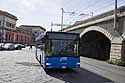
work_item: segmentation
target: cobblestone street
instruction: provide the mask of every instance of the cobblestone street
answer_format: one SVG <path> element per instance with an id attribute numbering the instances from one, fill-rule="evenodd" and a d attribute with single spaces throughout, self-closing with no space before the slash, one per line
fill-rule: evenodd
<path id="1" fill-rule="evenodd" d="M 34 53 L 35 54 L 33 50 L 29 50 L 28 48 L 24 48 L 26 49 L 11 51 L 0 51 L 0 83 L 46 83 L 51 81 L 51 83 L 55 83 L 55 81 L 58 82 L 62 82 L 64 81 L 59 81 L 59 80 L 52 77 L 51 77 L 45 73 L 45 72 L 41 67 L 35 58 L 35 57 Z"/>

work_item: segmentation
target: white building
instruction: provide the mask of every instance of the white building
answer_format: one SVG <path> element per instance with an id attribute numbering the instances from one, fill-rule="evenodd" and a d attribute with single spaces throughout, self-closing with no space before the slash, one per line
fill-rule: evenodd
<path id="1" fill-rule="evenodd" d="M 47 30 L 41 26 L 31 25 L 23 25 L 19 26 L 20 29 L 24 29 L 24 30 L 29 32 L 33 34 L 44 32 Z"/>

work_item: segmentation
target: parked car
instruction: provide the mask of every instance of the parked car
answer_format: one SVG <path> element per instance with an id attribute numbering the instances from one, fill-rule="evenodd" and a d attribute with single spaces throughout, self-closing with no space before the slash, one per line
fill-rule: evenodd
<path id="1" fill-rule="evenodd" d="M 12 43 L 7 43 L 2 47 L 6 50 L 14 50 L 15 48 L 14 44 Z"/>
<path id="2" fill-rule="evenodd" d="M 23 48 L 25 48 L 25 45 L 21 44 L 19 45 Z"/>
<path id="3" fill-rule="evenodd" d="M 38 45 L 37 48 L 42 49 L 44 48 L 44 45 Z"/>
<path id="4" fill-rule="evenodd" d="M 20 44 L 14 44 L 15 49 L 20 50 L 22 49 L 22 45 Z"/>
<path id="5" fill-rule="evenodd" d="M 5 43 L 0 43 L 0 50 L 3 50 L 4 49 L 3 45 L 4 47 Z"/>
<path id="6" fill-rule="evenodd" d="M 24 44 L 24 46 L 31 46 L 28 44 Z"/>

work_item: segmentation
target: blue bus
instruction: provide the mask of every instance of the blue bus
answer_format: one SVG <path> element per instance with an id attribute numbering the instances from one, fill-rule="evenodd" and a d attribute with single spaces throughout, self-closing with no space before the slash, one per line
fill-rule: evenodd
<path id="1" fill-rule="evenodd" d="M 36 49 L 36 57 L 40 64 L 46 69 L 50 69 L 65 68 L 79 68 L 80 66 L 80 57 L 78 53 L 79 53 L 78 47 L 79 41 L 79 34 L 75 33 L 59 32 L 47 32 L 43 34 L 40 34 L 36 39 L 36 40 L 40 40 L 42 41 L 42 45 L 37 46 Z"/>

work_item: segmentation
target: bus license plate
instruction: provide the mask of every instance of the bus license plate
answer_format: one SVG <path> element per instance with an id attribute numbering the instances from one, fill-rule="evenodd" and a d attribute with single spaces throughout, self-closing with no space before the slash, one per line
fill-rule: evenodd
<path id="1" fill-rule="evenodd" d="M 66 68 L 66 66 L 62 66 L 62 68 Z"/>

